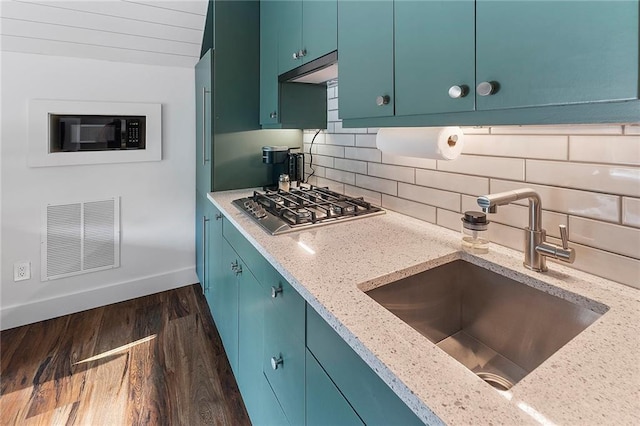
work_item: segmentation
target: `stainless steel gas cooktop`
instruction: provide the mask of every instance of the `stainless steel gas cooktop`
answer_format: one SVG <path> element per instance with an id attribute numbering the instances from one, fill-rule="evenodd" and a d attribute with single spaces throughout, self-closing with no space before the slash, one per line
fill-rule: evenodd
<path id="1" fill-rule="evenodd" d="M 312 186 L 303 186 L 287 191 L 254 191 L 253 196 L 234 200 L 233 204 L 246 213 L 272 235 L 276 235 L 308 228 L 318 226 L 382 214 L 385 214 L 384 210 L 369 203 L 360 198 L 349 197 L 324 188 Z"/>

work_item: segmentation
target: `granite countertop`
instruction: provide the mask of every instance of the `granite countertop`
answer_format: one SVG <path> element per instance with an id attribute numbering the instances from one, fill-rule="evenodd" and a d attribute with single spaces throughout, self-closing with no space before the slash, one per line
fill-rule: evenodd
<path id="1" fill-rule="evenodd" d="M 378 374 L 425 423 L 461 425 L 474 424 L 617 424 L 638 424 L 640 411 L 640 291 L 623 285 L 550 262 L 548 272 L 543 274 L 530 271 L 522 266 L 523 254 L 491 243 L 488 255 L 470 255 L 460 251 L 460 236 L 456 232 L 390 211 L 383 215 L 324 226 L 272 237 L 230 202 L 251 194 L 251 189 L 210 193 L 209 198 L 302 296 Z M 598 320 L 564 346 L 507 392 L 498 392 L 419 333 L 369 297 L 363 291 L 461 258 L 596 311 L 610 308 Z"/>

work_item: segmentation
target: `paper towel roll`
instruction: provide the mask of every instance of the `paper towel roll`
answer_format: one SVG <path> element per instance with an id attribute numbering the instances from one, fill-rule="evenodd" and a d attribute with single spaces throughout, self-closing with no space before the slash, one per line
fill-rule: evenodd
<path id="1" fill-rule="evenodd" d="M 456 158 L 461 154 L 464 143 L 464 135 L 459 127 L 412 127 L 408 128 L 383 128 L 379 129 L 376 139 L 376 146 L 381 151 L 393 155 L 422 158 L 427 158 L 443 160 L 452 160 Z"/>

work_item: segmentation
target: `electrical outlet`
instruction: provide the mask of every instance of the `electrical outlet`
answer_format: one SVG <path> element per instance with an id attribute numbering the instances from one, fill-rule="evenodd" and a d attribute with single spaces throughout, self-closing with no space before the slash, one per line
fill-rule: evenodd
<path id="1" fill-rule="evenodd" d="M 14 263 L 14 280 L 15 282 L 19 281 L 28 280 L 31 278 L 31 267 L 30 262 L 25 262 L 21 263 Z"/>

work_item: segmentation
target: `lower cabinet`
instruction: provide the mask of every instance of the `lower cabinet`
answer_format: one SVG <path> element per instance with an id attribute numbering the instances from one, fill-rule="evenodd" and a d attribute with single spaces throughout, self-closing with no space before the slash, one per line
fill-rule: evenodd
<path id="1" fill-rule="evenodd" d="M 323 426 L 330 425 L 334 426 L 349 425 L 365 425 L 364 424 L 344 397 L 340 391 L 331 380 L 311 353 L 307 349 L 306 354 L 306 409 L 305 420 L 307 425 L 312 426 Z"/>
<path id="2" fill-rule="evenodd" d="M 222 221 L 210 220 L 208 224 L 221 228 L 216 241 L 209 240 L 209 247 L 219 247 L 210 251 L 207 273 L 213 269 L 210 290 L 207 299 L 251 421 L 255 425 L 360 425 L 364 424 L 397 425 L 421 424 L 419 419 L 323 319 L 305 301 L 300 295 L 266 260 L 230 222 L 221 217 Z M 208 217 L 216 217 L 218 210 L 214 207 Z M 211 239 L 217 233 L 210 232 Z"/>

